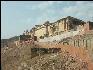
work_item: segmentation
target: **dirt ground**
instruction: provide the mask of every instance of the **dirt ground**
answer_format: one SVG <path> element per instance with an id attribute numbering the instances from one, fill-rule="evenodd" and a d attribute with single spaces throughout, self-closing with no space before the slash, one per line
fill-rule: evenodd
<path id="1" fill-rule="evenodd" d="M 2 70 L 93 70 L 93 65 L 91 63 L 90 56 L 89 58 L 88 51 L 83 48 L 79 47 L 76 47 L 65 45 L 60 44 L 55 46 L 48 45 L 42 44 L 44 43 L 35 42 L 35 45 L 29 44 L 31 45 L 26 45 L 17 47 L 15 46 L 16 47 L 5 48 L 7 49 L 3 48 L 1 50 L 1 66 Z M 31 59 L 31 47 L 35 47 L 48 48 L 61 48 L 61 52 L 50 54 L 46 54 L 41 56 L 37 56 L 37 57 Z"/>

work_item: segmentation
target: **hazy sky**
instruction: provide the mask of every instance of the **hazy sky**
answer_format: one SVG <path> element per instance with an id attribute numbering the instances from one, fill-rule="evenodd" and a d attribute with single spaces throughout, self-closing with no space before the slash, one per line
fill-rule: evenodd
<path id="1" fill-rule="evenodd" d="M 54 22 L 59 19 L 64 18 L 68 16 L 71 16 L 76 18 L 81 19 L 84 21 L 93 21 L 93 1 L 2 1 L 1 4 L 1 38 L 6 39 L 4 38 L 9 38 L 14 36 L 22 34 L 24 30 L 28 29 L 29 30 L 34 26 L 37 24 L 42 24 L 46 21 Z"/>

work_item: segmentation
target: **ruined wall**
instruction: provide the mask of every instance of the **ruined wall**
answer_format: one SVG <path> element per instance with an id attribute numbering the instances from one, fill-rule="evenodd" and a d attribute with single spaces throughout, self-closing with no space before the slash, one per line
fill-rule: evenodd
<path id="1" fill-rule="evenodd" d="M 43 25 L 38 29 L 38 27 L 36 29 L 38 29 L 38 30 L 35 31 L 35 36 L 37 36 L 38 39 L 40 36 L 44 36 L 44 34 L 47 34 L 46 31 L 47 31 L 49 36 L 51 36 L 51 35 L 56 35 L 61 33 L 67 30 L 69 27 L 67 23 L 68 21 L 66 21 L 66 19 L 63 19 L 63 20 L 58 20 L 57 22 L 51 23 L 48 25 L 48 29 L 46 29 L 46 25 L 43 27 Z M 43 28 L 42 28 L 43 27 Z"/>
<path id="2" fill-rule="evenodd" d="M 39 40 L 41 36 L 42 36 L 46 37 L 46 34 L 48 38 L 48 36 L 53 36 L 63 34 L 69 32 L 74 31 L 84 30 L 84 32 L 82 33 L 82 31 L 79 32 L 79 36 L 81 34 L 83 34 L 88 32 L 89 30 L 89 22 L 86 23 L 81 21 L 81 20 L 74 18 L 69 16 L 69 17 L 61 19 L 53 23 L 49 23 L 49 21 L 45 22 L 45 24 L 41 25 L 36 25 L 35 28 L 35 33 L 33 33 L 33 30 L 32 32 L 33 34 L 29 33 L 28 31 L 24 31 L 24 35 L 25 33 L 29 34 L 28 33 L 32 36 L 37 36 L 37 37 Z M 91 29 L 93 28 L 91 27 L 90 27 Z"/>
<path id="3" fill-rule="evenodd" d="M 19 40 L 22 41 L 26 41 L 31 38 L 31 35 L 20 35 Z"/>
<path id="4" fill-rule="evenodd" d="M 85 35 L 83 36 L 77 36 L 70 39 L 68 39 L 62 42 L 63 43 L 67 42 L 68 44 L 76 47 L 82 47 L 88 49 L 93 50 L 93 35 Z"/>
<path id="5" fill-rule="evenodd" d="M 84 30 L 86 34 L 89 30 L 89 22 L 86 22 L 84 25 Z"/>
<path id="6" fill-rule="evenodd" d="M 64 20 L 62 21 L 60 21 L 59 24 L 59 32 L 64 31 L 64 24 L 65 24 Z"/>
<path id="7" fill-rule="evenodd" d="M 93 30 L 93 22 L 89 22 L 89 30 Z"/>
<path id="8" fill-rule="evenodd" d="M 60 49 L 62 48 L 31 48 L 31 58 L 38 56 L 40 56 L 45 54 L 56 53 L 62 50 Z"/>
<path id="9" fill-rule="evenodd" d="M 55 34 L 53 35 L 57 35 L 63 33 L 64 33 L 64 31 L 68 30 L 69 27 L 67 22 L 65 21 L 67 20 L 60 20 L 56 22 L 49 26 L 48 27 L 49 36 Z M 54 30 L 54 31 L 53 32 L 53 30 Z"/>
<path id="10" fill-rule="evenodd" d="M 53 34 L 52 29 L 51 31 L 51 26 L 48 26 L 48 28 L 49 36 Z"/>
<path id="11" fill-rule="evenodd" d="M 53 25 L 53 26 L 55 29 L 54 34 L 58 35 L 59 29 L 59 22 L 55 22 Z"/>
<path id="12" fill-rule="evenodd" d="M 44 28 L 40 28 L 40 29 L 35 31 L 35 37 L 36 35 L 38 39 L 40 36 L 44 36 L 45 33 L 46 35 L 46 27 L 42 27 Z"/>

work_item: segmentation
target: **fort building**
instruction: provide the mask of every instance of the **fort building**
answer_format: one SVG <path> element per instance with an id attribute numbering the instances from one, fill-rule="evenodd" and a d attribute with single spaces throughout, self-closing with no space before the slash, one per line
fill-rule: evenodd
<path id="1" fill-rule="evenodd" d="M 48 21 L 47 20 L 44 24 L 40 25 L 35 25 L 35 27 L 33 27 L 29 32 L 28 30 L 24 31 L 23 35 L 26 36 L 27 35 L 31 36 L 32 40 L 34 38 L 38 39 L 37 40 L 42 38 L 51 36 L 56 35 L 63 34 L 61 33 L 66 33 L 72 31 L 84 30 L 82 31 L 85 33 L 86 33 L 90 30 L 93 30 L 93 22 L 87 21 L 89 22 L 85 22 L 79 19 L 69 16 L 65 17 L 67 18 L 63 18 L 59 20 L 58 20 L 55 22 L 51 23 Z"/>

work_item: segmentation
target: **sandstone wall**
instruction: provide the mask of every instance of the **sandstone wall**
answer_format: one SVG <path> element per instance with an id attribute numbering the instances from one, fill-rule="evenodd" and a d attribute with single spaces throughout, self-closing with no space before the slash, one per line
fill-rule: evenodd
<path id="1" fill-rule="evenodd" d="M 85 36 L 80 36 L 72 38 L 68 40 L 67 39 L 68 44 L 76 47 L 81 47 L 91 50 L 93 50 L 93 35 L 87 35 Z M 64 42 L 63 41 L 63 43 L 64 43 Z"/>
<path id="2" fill-rule="evenodd" d="M 89 30 L 89 23 L 87 21 L 85 25 L 84 23 L 84 30 L 86 34 Z"/>
<path id="3" fill-rule="evenodd" d="M 48 26 L 48 28 L 49 36 L 53 34 L 50 26 Z"/>
<path id="4" fill-rule="evenodd" d="M 68 29 L 68 25 L 66 21 L 67 20 L 62 20 L 55 22 L 49 25 L 47 30 L 45 25 L 44 28 L 39 27 L 41 28 L 35 31 L 35 37 L 36 35 L 38 39 L 40 36 L 44 36 L 44 34 L 48 34 L 45 32 L 48 31 L 49 36 L 53 35 L 54 34 L 59 34 L 61 31 L 61 33 Z"/>
<path id="5" fill-rule="evenodd" d="M 46 35 L 46 27 L 45 27 L 43 28 L 42 28 L 38 30 L 35 31 L 35 37 L 36 35 L 38 39 L 40 36 L 44 36 L 45 33 Z"/>
<path id="6" fill-rule="evenodd" d="M 64 31 L 64 21 L 60 21 L 62 22 L 59 22 L 59 32 L 62 31 Z"/>

